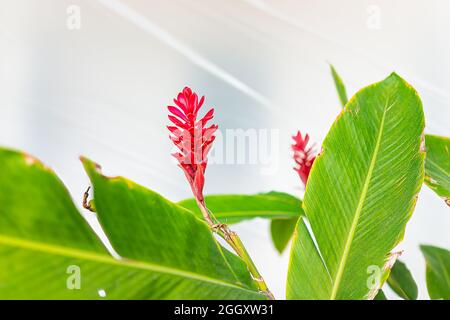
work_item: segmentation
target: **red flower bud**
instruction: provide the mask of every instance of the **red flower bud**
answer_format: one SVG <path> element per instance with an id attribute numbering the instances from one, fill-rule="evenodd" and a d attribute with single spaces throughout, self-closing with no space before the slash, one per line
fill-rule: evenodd
<path id="1" fill-rule="evenodd" d="M 293 168 L 299 175 L 305 187 L 307 182 L 311 168 L 315 159 L 315 153 L 313 150 L 314 145 L 307 148 L 307 145 L 309 140 L 309 136 L 307 133 L 304 138 L 304 140 L 299 130 L 297 136 L 293 136 L 294 144 L 292 145 L 292 149 L 294 153 L 293 157 L 296 163 L 296 167 Z"/>

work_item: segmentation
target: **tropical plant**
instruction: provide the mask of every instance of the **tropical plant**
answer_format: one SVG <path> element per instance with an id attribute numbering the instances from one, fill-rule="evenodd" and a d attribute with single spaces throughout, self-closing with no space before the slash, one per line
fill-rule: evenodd
<path id="1" fill-rule="evenodd" d="M 404 236 L 406 224 L 412 215 L 423 181 L 448 202 L 450 188 L 448 138 L 424 135 L 424 118 L 421 101 L 416 91 L 396 74 L 360 90 L 349 102 L 343 80 L 332 66 L 332 73 L 343 109 L 332 126 L 317 155 L 314 146 L 308 146 L 309 135 L 295 134 L 292 147 L 295 169 L 306 189 L 303 201 L 295 196 L 275 191 L 252 195 L 204 195 L 207 156 L 214 143 L 217 125 L 206 126 L 213 119 L 214 108 L 198 117 L 205 100 L 186 86 L 168 109 L 170 138 L 178 149 L 174 156 L 185 175 L 194 198 L 175 203 L 154 192 L 123 177 L 108 177 L 102 174 L 100 165 L 84 157 L 80 158 L 91 183 L 94 198 L 90 199 L 89 188 L 83 199 L 83 207 L 95 214 L 115 253 L 110 253 L 80 214 L 65 187 L 54 172 L 34 157 L 20 151 L 0 148 L 0 298 L 11 299 L 275 299 L 240 238 L 228 225 L 255 218 L 270 219 L 272 239 L 277 250 L 283 252 L 292 238 L 286 297 L 290 299 L 386 299 L 381 289 L 385 281 L 403 299 L 417 299 L 417 287 L 406 265 L 396 260 L 400 253 L 392 252 Z M 432 299 L 450 299 L 450 251 L 430 246 L 422 246 L 427 268 L 427 285 Z M 222 238 L 228 246 L 222 246 L 216 237 Z"/>

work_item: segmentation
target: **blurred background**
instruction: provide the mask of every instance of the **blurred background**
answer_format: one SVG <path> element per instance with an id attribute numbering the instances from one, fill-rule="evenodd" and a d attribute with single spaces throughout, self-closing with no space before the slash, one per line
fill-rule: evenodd
<path id="1" fill-rule="evenodd" d="M 174 201 L 190 197 L 190 191 L 183 174 L 169 156 L 172 149 L 165 126 L 168 122 L 166 107 L 186 84 L 206 98 L 206 106 L 216 107 L 215 121 L 222 129 L 264 129 L 277 131 L 275 170 L 262 175 L 265 164 L 211 164 L 207 170 L 205 193 L 253 193 L 278 190 L 301 196 L 303 192 L 299 178 L 293 170 L 290 147 L 292 134 L 297 130 L 308 132 L 318 147 L 340 110 L 340 104 L 330 75 L 328 63 L 333 63 L 346 84 L 349 97 L 362 86 L 381 80 L 395 70 L 417 89 L 424 104 L 427 133 L 450 136 L 450 41 L 450 2 L 439 0 L 425 1 L 295 0 L 174 0 L 170 1 L 128 0 L 0 0 L 0 145 L 28 151 L 53 168 L 65 183 L 78 205 L 89 182 L 77 158 L 85 155 L 102 164 L 105 173 L 126 176 Z M 450 215 L 444 202 L 424 185 L 416 209 L 408 226 L 405 240 L 399 247 L 419 286 L 419 298 L 428 298 L 425 281 L 425 262 L 418 248 L 418 244 L 430 244 L 450 248 Z M 235 226 L 276 297 L 284 299 L 289 250 L 280 256 L 271 244 L 268 221 L 258 219 Z M 395 298 L 394 294 L 386 289 L 388 298 Z"/>

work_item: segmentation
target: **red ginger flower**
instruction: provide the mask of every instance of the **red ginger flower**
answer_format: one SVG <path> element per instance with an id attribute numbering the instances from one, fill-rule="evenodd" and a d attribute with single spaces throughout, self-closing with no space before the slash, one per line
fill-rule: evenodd
<path id="1" fill-rule="evenodd" d="M 203 118 L 197 120 L 198 112 L 203 104 L 204 100 L 204 95 L 199 100 L 197 94 L 193 92 L 190 88 L 186 87 L 178 95 L 174 102 L 176 106 L 168 106 L 168 110 L 172 115 L 168 116 L 170 120 L 176 126 L 167 126 L 171 134 L 170 138 L 180 151 L 173 154 L 179 163 L 179 167 L 183 170 L 190 185 L 194 195 L 201 204 L 204 204 L 203 192 L 204 180 L 204 175 L 207 164 L 207 155 L 215 138 L 214 134 L 218 127 L 217 125 L 212 125 L 206 128 L 206 123 L 213 118 L 214 108 L 210 109 Z"/>
<path id="2" fill-rule="evenodd" d="M 293 168 L 299 175 L 301 179 L 305 186 L 307 182 L 311 168 L 315 159 L 315 154 L 313 150 L 314 145 L 307 148 L 307 145 L 309 140 L 309 136 L 307 133 L 304 138 L 304 140 L 299 130 L 297 136 L 293 136 L 294 144 L 292 145 L 292 149 L 294 153 L 293 157 L 296 163 L 296 167 Z"/>

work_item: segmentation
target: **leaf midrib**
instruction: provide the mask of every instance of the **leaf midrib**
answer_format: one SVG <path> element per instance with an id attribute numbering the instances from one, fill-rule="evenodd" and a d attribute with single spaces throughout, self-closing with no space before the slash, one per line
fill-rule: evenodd
<path id="1" fill-rule="evenodd" d="M 381 143 L 381 138 L 384 130 L 384 125 L 387 109 L 393 106 L 388 107 L 388 103 L 389 99 L 387 99 L 384 107 L 383 114 L 380 125 L 375 147 L 364 183 L 355 213 L 347 239 L 344 248 L 343 254 L 339 264 L 338 269 L 335 280 L 333 284 L 330 300 L 335 300 L 345 268 L 349 253 L 351 245 L 353 241 L 357 226 L 367 194 L 370 183 L 373 173 L 379 151 Z"/>
<path id="2" fill-rule="evenodd" d="M 73 258 L 75 258 L 122 267 L 139 269 L 173 275 L 176 276 L 210 283 L 222 286 L 230 287 L 253 293 L 258 293 L 251 290 L 240 286 L 203 275 L 195 273 L 150 263 L 127 259 L 117 260 L 112 257 L 79 249 L 68 247 L 64 247 L 56 245 L 22 239 L 3 235 L 0 235 L 0 244 L 3 244 L 7 246 L 16 247 L 24 249 Z"/>

